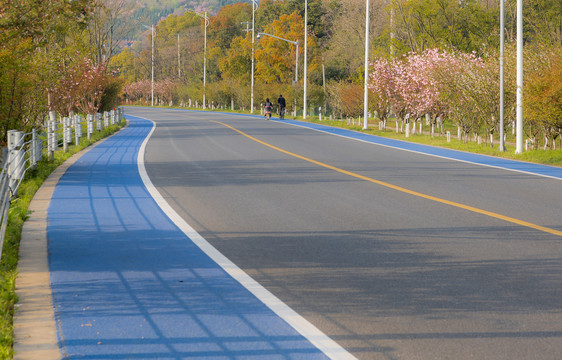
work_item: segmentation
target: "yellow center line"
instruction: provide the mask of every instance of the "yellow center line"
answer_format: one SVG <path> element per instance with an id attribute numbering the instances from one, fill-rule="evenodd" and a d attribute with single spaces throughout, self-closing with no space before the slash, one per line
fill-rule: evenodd
<path id="1" fill-rule="evenodd" d="M 378 180 L 352 172 L 296 154 L 280 148 L 260 140 L 237 129 L 227 124 L 217 121 L 212 121 L 229 128 L 250 139 L 268 147 L 283 153 L 300 159 L 334 171 L 363 180 L 405 193 L 426 199 L 456 207 L 502 220 L 515 224 L 552 234 L 562 237 L 562 231 L 542 226 L 496 213 L 459 203 L 407 189 L 402 187 Z"/>

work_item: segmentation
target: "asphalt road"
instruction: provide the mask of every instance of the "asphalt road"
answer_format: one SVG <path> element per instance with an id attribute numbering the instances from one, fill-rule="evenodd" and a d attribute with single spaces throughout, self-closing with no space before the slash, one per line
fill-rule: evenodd
<path id="1" fill-rule="evenodd" d="M 360 359 L 562 359 L 562 180 L 471 164 L 379 146 L 259 118 L 213 113 L 128 108 L 125 113 L 153 120 L 158 125 L 146 148 L 145 163 L 149 178 L 174 209 L 211 244 L 271 292 Z M 473 209 L 508 217 L 516 222 L 503 220 Z M 448 204 L 423 197 L 427 195 L 453 202 Z M 528 226 L 539 225 L 554 233 Z"/>

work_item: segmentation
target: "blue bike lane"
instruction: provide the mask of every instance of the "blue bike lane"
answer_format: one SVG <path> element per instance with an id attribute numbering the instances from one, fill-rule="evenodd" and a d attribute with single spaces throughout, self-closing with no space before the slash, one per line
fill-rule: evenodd
<path id="1" fill-rule="evenodd" d="M 142 176 L 144 165 L 139 166 L 139 157 L 152 130 L 154 124 L 144 119 L 127 116 L 131 125 L 88 152 L 69 168 L 56 187 L 48 212 L 48 245 L 51 282 L 59 342 L 63 359 L 316 359 L 353 357 L 262 288 L 234 265 L 216 255 L 212 258 L 208 254 L 216 250 L 202 250 L 199 238 L 195 243 L 186 230 L 162 210 Z"/>

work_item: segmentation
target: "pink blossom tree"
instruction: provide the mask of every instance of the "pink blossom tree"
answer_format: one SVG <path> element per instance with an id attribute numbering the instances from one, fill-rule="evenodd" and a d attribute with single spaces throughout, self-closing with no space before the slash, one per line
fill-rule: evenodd
<path id="1" fill-rule="evenodd" d="M 391 64 L 388 60 L 379 58 L 374 60 L 371 64 L 372 69 L 369 75 L 369 81 L 368 86 L 370 93 L 371 105 L 378 114 L 380 120 L 383 121 L 385 127 L 392 108 L 393 86 L 393 76 Z"/>
<path id="2" fill-rule="evenodd" d="M 85 58 L 79 65 L 79 82 L 75 91 L 76 99 L 76 107 L 85 114 L 93 114 L 99 111 L 105 86 L 108 80 L 105 67 L 104 65 L 94 65 L 91 59 Z"/>

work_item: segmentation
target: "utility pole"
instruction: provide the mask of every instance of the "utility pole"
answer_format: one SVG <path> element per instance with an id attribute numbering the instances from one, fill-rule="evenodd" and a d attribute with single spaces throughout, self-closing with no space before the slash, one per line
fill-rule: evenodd
<path id="1" fill-rule="evenodd" d="M 365 42 L 365 62 L 364 67 L 365 65 L 364 74 L 364 123 L 363 128 L 364 130 L 368 129 L 368 78 L 369 72 L 368 72 L 369 40 L 369 0 L 366 0 L 366 9 Z"/>

